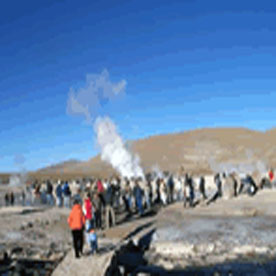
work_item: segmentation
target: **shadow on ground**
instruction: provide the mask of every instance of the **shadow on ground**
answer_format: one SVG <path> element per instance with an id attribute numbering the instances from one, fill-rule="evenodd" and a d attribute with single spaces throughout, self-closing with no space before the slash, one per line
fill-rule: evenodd
<path id="1" fill-rule="evenodd" d="M 153 225 L 154 221 L 153 221 L 146 223 L 138 227 L 133 231 L 129 233 L 126 237 L 123 238 L 123 240 L 127 240 L 133 237 L 145 229 L 148 228 Z"/>
<path id="2" fill-rule="evenodd" d="M 58 264 L 59 261 L 44 261 L 40 260 L 22 259 L 15 260 L 7 259 L 7 258 L 1 261 L 0 262 L 0 275 L 3 276 L 14 276 L 12 275 L 21 276 L 30 276 L 37 275 L 42 276 L 51 275 L 51 274 Z"/>
<path id="3" fill-rule="evenodd" d="M 137 212 L 130 214 L 128 214 L 128 213 L 124 215 L 117 221 L 116 220 L 116 225 L 120 225 L 126 222 L 136 221 L 142 219 L 149 217 L 153 217 L 153 216 L 157 215 L 158 212 L 160 208 L 159 206 L 155 206 L 157 207 L 150 209 L 152 210 L 145 211 L 145 213 L 144 214 L 140 216 Z"/>
<path id="4" fill-rule="evenodd" d="M 111 262 L 106 272 L 105 271 L 105 276 L 128 275 L 133 275 L 138 267 L 146 267 L 147 262 L 144 256 L 145 251 L 149 248 L 152 238 L 153 234 L 155 233 L 155 229 L 149 231 L 144 235 L 140 238 L 137 245 L 131 240 L 126 244 L 121 246 L 120 249 L 115 252 L 111 260 Z M 133 237 L 134 233 L 138 233 L 144 229 L 151 226 L 153 222 L 140 226 L 127 236 Z"/>
<path id="5" fill-rule="evenodd" d="M 245 257 L 223 263 L 203 266 L 191 265 L 184 268 L 176 267 L 171 270 L 167 270 L 159 266 L 155 266 L 154 264 L 149 264 L 145 254 L 149 248 L 156 229 L 152 229 L 140 238 L 137 245 L 131 240 L 126 244 L 120 247 L 113 256 L 110 264 L 104 276 L 141 275 L 166 276 L 198 275 L 196 276 L 244 276 L 258 275 L 267 276 L 276 275 L 276 259 L 270 259 L 266 256 L 262 255 L 253 258 Z M 138 227 L 128 235 L 125 238 L 126 240 L 132 238 L 140 232 L 152 226 L 154 222 L 149 222 Z M 191 258 L 191 264 L 194 262 Z"/>

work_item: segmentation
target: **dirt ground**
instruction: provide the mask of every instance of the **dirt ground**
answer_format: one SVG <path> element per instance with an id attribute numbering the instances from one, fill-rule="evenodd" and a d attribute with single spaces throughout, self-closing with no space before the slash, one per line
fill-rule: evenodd
<path id="1" fill-rule="evenodd" d="M 111 229 L 105 233 L 105 240 L 109 240 L 115 247 L 109 252 L 115 253 L 115 248 L 123 248 L 123 243 L 132 240 L 134 244 L 143 247 L 147 244 L 147 248 L 142 251 L 142 257 L 146 264 L 140 265 L 141 251 L 134 254 L 137 265 L 137 274 L 146 275 L 180 275 L 213 275 L 218 272 L 216 275 L 261 275 L 273 275 L 276 270 L 275 262 L 276 256 L 276 211 L 274 207 L 276 196 L 276 190 L 266 190 L 258 193 L 255 197 L 243 196 L 227 200 L 222 199 L 208 206 L 203 204 L 191 209 L 184 209 L 182 203 L 176 203 L 160 210 L 156 216 L 149 216 L 125 223 Z M 118 267 L 126 267 L 132 263 L 133 252 L 128 252 L 119 256 Z M 74 268 L 74 259 L 68 255 L 67 263 L 71 262 Z M 103 257 L 99 256 L 90 261 L 98 263 Z M 56 273 L 61 271 L 61 266 L 57 268 Z M 111 263 L 112 256 L 108 255 Z"/>
<path id="2" fill-rule="evenodd" d="M 276 260 L 276 190 L 263 190 L 253 197 L 244 195 L 237 198 L 226 200 L 222 199 L 208 206 L 201 204 L 191 209 L 184 209 L 183 203 L 176 203 L 160 209 L 157 215 L 153 212 L 141 218 L 135 217 L 128 221 L 123 221 L 115 227 L 107 231 L 98 232 L 100 253 L 96 256 L 89 256 L 87 244 L 84 250 L 85 254 L 81 259 L 74 259 L 72 250 L 71 235 L 66 220 L 70 210 L 65 208 L 5 207 L 0 208 L 1 225 L 0 230 L 0 251 L 3 256 L 5 250 L 13 259 L 18 256 L 33 260 L 54 260 L 53 268 L 57 267 L 52 275 L 104 275 L 114 255 L 120 253 L 124 245 L 131 241 L 139 248 L 139 253 L 145 262 L 142 266 L 137 265 L 137 269 L 147 275 L 154 275 L 153 271 L 160 271 L 155 275 L 166 275 L 167 271 L 181 273 L 175 275 L 184 275 L 188 271 L 199 268 L 207 273 L 216 269 L 224 271 L 220 266 L 225 265 L 234 271 L 237 261 L 241 262 L 237 269 L 244 269 L 244 274 L 253 264 L 266 263 Z M 129 256 L 135 256 L 128 253 L 127 255 L 121 255 L 120 268 L 128 266 L 122 263 L 122 258 L 128 261 Z M 272 275 L 270 269 L 266 275 Z"/>

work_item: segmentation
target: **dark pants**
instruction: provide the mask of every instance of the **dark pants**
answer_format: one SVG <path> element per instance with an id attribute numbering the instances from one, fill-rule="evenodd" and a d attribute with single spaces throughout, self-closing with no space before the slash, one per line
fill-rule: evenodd
<path id="1" fill-rule="evenodd" d="M 130 211 L 129 201 L 128 201 L 126 196 L 124 196 L 122 197 L 125 205 L 125 211 L 129 213 Z"/>
<path id="2" fill-rule="evenodd" d="M 194 194 L 190 194 L 189 199 L 189 205 L 190 207 L 194 207 Z"/>
<path id="3" fill-rule="evenodd" d="M 144 210 L 143 209 L 142 198 L 138 197 L 136 197 L 136 203 L 138 210 L 139 214 L 142 215 L 143 215 Z"/>
<path id="4" fill-rule="evenodd" d="M 97 229 L 101 229 L 102 227 L 102 213 L 100 209 L 98 209 L 97 211 L 96 209 L 95 216 L 95 226 Z"/>
<path id="5" fill-rule="evenodd" d="M 106 204 L 103 193 L 99 193 L 100 203 L 101 201 L 101 206 L 105 207 Z"/>
<path id="6" fill-rule="evenodd" d="M 173 197 L 173 189 L 171 188 L 169 190 L 168 197 L 168 201 L 169 205 L 171 202 L 172 204 L 174 200 Z"/>
<path id="7" fill-rule="evenodd" d="M 80 254 L 84 253 L 82 252 L 83 248 L 83 231 L 82 229 L 80 230 L 72 230 L 73 242 L 73 244 L 75 252 L 75 257 L 80 257 Z"/>
<path id="8" fill-rule="evenodd" d="M 201 190 L 200 192 L 204 200 L 208 199 L 207 198 L 205 191 L 206 190 Z"/>
<path id="9" fill-rule="evenodd" d="M 90 242 L 91 252 L 92 254 L 96 253 L 98 249 L 97 240 L 93 240 L 91 241 Z"/>

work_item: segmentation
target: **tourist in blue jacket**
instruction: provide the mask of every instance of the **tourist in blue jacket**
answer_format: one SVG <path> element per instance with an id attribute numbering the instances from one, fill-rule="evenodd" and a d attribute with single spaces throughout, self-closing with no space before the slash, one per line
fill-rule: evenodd
<path id="1" fill-rule="evenodd" d="M 57 205 L 58 207 L 62 207 L 63 203 L 63 197 L 62 193 L 63 194 L 62 190 L 61 181 L 58 181 L 58 184 L 55 191 L 56 193 L 57 201 Z"/>

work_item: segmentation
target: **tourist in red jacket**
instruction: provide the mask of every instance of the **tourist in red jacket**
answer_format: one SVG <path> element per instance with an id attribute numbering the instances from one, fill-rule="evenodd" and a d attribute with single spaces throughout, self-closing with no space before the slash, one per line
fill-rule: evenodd
<path id="1" fill-rule="evenodd" d="M 84 214 L 87 227 L 85 228 L 90 228 L 90 226 L 93 226 L 93 212 L 94 212 L 91 199 L 90 198 L 90 193 L 88 192 L 84 200 L 83 207 L 83 212 Z"/>

